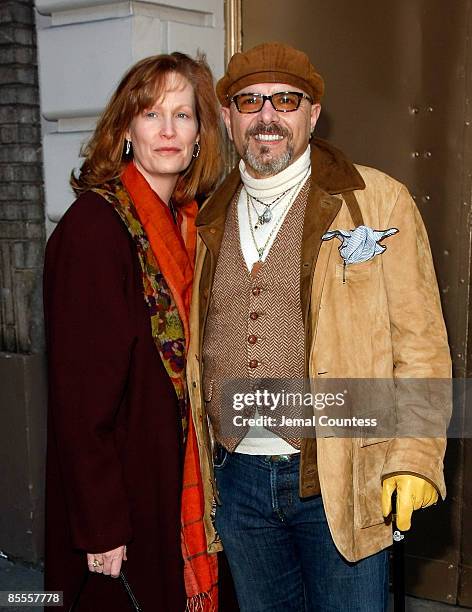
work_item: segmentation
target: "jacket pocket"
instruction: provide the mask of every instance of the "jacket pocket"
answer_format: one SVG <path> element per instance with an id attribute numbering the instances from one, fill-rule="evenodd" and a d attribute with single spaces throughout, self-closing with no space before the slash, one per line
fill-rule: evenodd
<path id="1" fill-rule="evenodd" d="M 383 442 L 387 442 L 391 439 L 387 437 L 372 437 L 364 436 L 366 437 L 361 437 L 360 442 L 360 446 L 363 447 L 370 446 L 376 444 L 378 444 Z"/>
<path id="2" fill-rule="evenodd" d="M 365 438 L 363 442 L 355 446 L 354 485 L 354 518 L 356 527 L 363 528 L 384 523 L 381 504 L 382 487 L 381 476 L 389 444 L 389 439 L 375 438 Z"/>
<path id="3" fill-rule="evenodd" d="M 337 278 L 346 283 L 362 281 L 370 278 L 372 271 L 378 264 L 376 257 L 363 262 L 345 265 L 342 263 L 336 263 L 335 274 Z"/>

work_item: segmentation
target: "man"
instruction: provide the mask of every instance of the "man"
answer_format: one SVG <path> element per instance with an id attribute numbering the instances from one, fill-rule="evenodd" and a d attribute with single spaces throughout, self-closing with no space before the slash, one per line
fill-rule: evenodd
<path id="1" fill-rule="evenodd" d="M 435 503 L 445 492 L 443 474 L 444 436 L 411 438 L 298 436 L 295 429 L 256 419 L 228 432 L 228 416 L 232 409 L 223 390 L 227 380 L 245 380 L 257 391 L 260 379 L 372 379 L 449 378 L 450 358 L 427 236 L 414 202 L 403 185 L 377 170 L 353 165 L 339 150 L 311 136 L 319 116 L 324 83 L 305 54 L 285 44 L 267 43 L 233 56 L 217 90 L 227 131 L 242 160 L 196 217 L 200 238 L 195 274 L 192 342 L 189 350 L 188 379 L 198 438 L 206 497 L 204 519 L 210 552 L 225 547 L 242 612 L 321 610 L 386 611 L 388 568 L 386 547 L 392 543 L 392 526 L 385 519 L 391 512 L 391 495 L 397 492 L 397 526 L 409 530 L 412 511 Z M 404 422 L 418 408 L 400 400 L 398 409 Z M 264 414 L 264 407 L 247 406 L 243 414 L 253 417 Z M 438 419 L 445 430 L 448 408 L 442 408 Z M 364 236 L 361 248 L 351 248 L 350 236 L 357 242 Z M 212 500 L 217 501 L 215 526 L 212 521 Z"/>

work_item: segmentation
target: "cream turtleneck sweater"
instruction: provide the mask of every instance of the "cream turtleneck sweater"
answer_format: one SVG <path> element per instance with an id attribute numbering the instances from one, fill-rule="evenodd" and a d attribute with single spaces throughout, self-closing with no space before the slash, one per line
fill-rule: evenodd
<path id="1" fill-rule="evenodd" d="M 256 179 L 248 174 L 243 159 L 239 166 L 243 187 L 238 202 L 238 215 L 241 250 L 249 271 L 258 260 L 259 256 L 250 230 L 247 201 L 247 193 L 260 199 L 265 202 L 271 202 L 280 194 L 293 187 L 271 210 L 273 217 L 269 223 L 260 226 L 254 230 L 254 235 L 259 247 L 264 246 L 274 227 L 276 227 L 263 253 L 262 262 L 266 258 L 286 215 L 303 184 L 310 174 L 311 165 L 310 160 L 310 147 L 308 147 L 298 160 L 276 175 L 268 178 Z M 253 455 L 270 455 L 290 454 L 299 452 L 284 440 L 262 427 L 251 427 L 247 435 L 236 448 L 236 452 Z M 250 203 L 251 222 L 254 229 L 257 219 L 256 214 Z M 262 213 L 264 209 L 263 205 L 256 203 L 257 209 Z"/>
<path id="2" fill-rule="evenodd" d="M 265 260 L 287 213 L 303 184 L 309 175 L 310 167 L 310 147 L 308 146 L 304 153 L 293 163 L 279 173 L 269 178 L 255 179 L 248 174 L 244 161 L 240 161 L 239 168 L 243 185 L 238 202 L 238 214 L 241 249 L 248 268 L 250 271 L 254 263 L 258 261 L 259 257 L 251 232 L 249 223 L 247 199 L 247 193 L 265 202 L 271 202 L 284 191 L 289 190 L 271 209 L 273 217 L 271 221 L 254 229 L 254 236 L 259 248 L 264 246 L 274 227 L 276 227 L 263 253 L 262 261 Z M 257 221 L 257 216 L 251 204 L 249 206 L 253 229 Z M 260 214 L 264 211 L 264 205 L 254 202 Z"/>

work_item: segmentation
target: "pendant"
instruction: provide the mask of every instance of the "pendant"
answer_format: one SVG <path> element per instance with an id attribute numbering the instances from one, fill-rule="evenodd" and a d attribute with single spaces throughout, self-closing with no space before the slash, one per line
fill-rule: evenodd
<path id="1" fill-rule="evenodd" d="M 267 208 L 262 215 L 263 223 L 269 223 L 272 219 L 272 213 L 270 209 L 268 208 Z"/>

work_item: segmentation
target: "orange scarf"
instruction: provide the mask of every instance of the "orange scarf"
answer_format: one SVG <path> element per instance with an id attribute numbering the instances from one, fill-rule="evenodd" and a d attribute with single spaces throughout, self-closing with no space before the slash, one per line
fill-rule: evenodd
<path id="1" fill-rule="evenodd" d="M 134 204 L 161 272 L 172 294 L 184 327 L 187 349 L 190 337 L 189 324 L 189 317 L 196 245 L 195 217 L 198 211 L 197 204 L 193 201 L 179 207 L 177 214 L 178 231 L 169 208 L 153 190 L 133 163 L 129 163 L 123 171 L 121 179 Z M 188 411 L 188 430 L 185 450 L 181 515 L 181 531 L 182 551 L 184 559 L 184 577 L 187 596 L 187 611 L 200 610 L 204 612 L 216 612 L 218 608 L 217 578 L 218 574 L 217 555 L 208 553 L 203 519 L 204 507 L 204 499 L 203 486 L 200 469 L 198 446 L 191 411 Z"/>

